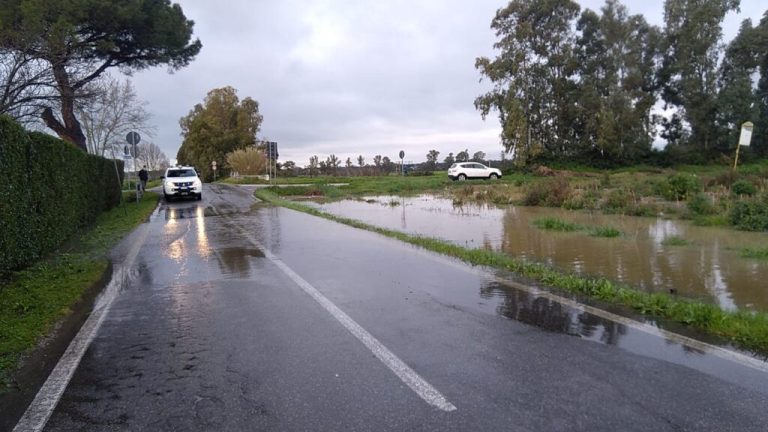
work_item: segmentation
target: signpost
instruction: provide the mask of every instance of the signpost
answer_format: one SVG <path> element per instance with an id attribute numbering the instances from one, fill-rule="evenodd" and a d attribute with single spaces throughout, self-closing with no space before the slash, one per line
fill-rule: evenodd
<path id="1" fill-rule="evenodd" d="M 264 143 L 266 147 L 267 165 L 268 176 L 271 184 L 274 177 L 274 182 L 276 185 L 276 177 L 277 169 L 276 165 L 279 154 L 277 148 L 277 142 L 265 141 Z"/>
<path id="2" fill-rule="evenodd" d="M 405 153 L 402 149 L 399 153 L 399 156 L 401 160 L 401 176 L 404 175 L 404 159 Z"/>
<path id="3" fill-rule="evenodd" d="M 217 163 L 215 160 L 211 162 L 211 164 L 214 176 L 214 183 L 216 180 L 216 173 L 217 167 Z"/>
<path id="4" fill-rule="evenodd" d="M 751 141 L 752 134 L 754 126 L 753 123 L 748 121 L 742 124 L 739 140 L 737 146 L 733 169 L 735 171 L 737 166 L 739 155 L 739 151 L 741 146 L 749 146 Z"/>

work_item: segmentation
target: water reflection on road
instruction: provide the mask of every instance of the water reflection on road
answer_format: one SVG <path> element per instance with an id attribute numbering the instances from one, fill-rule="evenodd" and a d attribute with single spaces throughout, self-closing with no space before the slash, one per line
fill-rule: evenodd
<path id="1" fill-rule="evenodd" d="M 768 234 L 739 232 L 730 229 L 694 226 L 686 221 L 598 214 L 549 208 L 531 207 L 470 205 L 456 206 L 448 199 L 423 195 L 418 197 L 378 197 L 360 201 L 348 200 L 317 205 L 329 212 L 384 227 L 443 239 L 466 247 L 498 250 L 519 258 L 546 263 L 565 270 L 602 276 L 650 291 L 661 292 L 673 290 L 682 295 L 714 302 L 727 309 L 761 310 L 768 311 L 768 289 L 764 283 L 768 278 L 768 262 L 739 257 L 739 249 L 746 247 L 764 247 L 768 242 Z M 588 226 L 611 226 L 624 233 L 620 238 L 591 237 L 585 232 L 566 233 L 545 231 L 533 227 L 532 222 L 540 217 L 555 217 Z M 682 237 L 688 245 L 674 246 L 664 244 L 669 237 Z"/>

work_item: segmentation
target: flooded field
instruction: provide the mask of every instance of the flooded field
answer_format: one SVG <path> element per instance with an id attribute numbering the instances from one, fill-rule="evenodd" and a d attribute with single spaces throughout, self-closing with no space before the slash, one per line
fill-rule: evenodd
<path id="1" fill-rule="evenodd" d="M 374 197 L 361 201 L 349 200 L 315 205 L 330 213 L 356 219 L 378 226 L 441 239 L 472 248 L 485 248 L 504 252 L 518 258 L 546 263 L 558 268 L 583 274 L 604 276 L 648 291 L 669 292 L 716 303 L 725 309 L 757 310 L 768 311 L 768 262 L 740 257 L 740 248 L 764 248 L 768 243 L 768 234 L 740 232 L 724 228 L 696 227 L 686 221 L 573 212 L 560 209 L 510 206 L 504 208 L 472 205 L 454 206 L 451 200 L 427 195 L 416 197 Z M 544 217 L 561 219 L 588 227 L 609 226 L 622 232 L 617 238 L 591 237 L 587 231 L 555 232 L 536 228 L 532 222 Z"/>

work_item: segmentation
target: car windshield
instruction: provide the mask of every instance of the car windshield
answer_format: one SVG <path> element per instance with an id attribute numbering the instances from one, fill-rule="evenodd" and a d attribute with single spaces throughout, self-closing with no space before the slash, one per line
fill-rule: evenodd
<path id="1" fill-rule="evenodd" d="M 179 170 L 169 170 L 167 176 L 167 177 L 171 178 L 178 177 L 192 177 L 196 176 L 196 174 L 194 170 L 190 169 L 181 169 Z"/>

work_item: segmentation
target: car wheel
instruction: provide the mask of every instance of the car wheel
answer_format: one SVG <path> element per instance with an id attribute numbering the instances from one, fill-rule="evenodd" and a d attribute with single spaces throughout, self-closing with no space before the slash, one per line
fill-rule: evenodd
<path id="1" fill-rule="evenodd" d="M 465 174 L 461 174 L 458 176 L 458 180 L 461 181 L 465 181 L 467 178 Z"/>
<path id="2" fill-rule="evenodd" d="M 202 193 L 196 195 L 196 200 L 200 201 L 202 198 Z"/>
<path id="3" fill-rule="evenodd" d="M 498 179 L 498 175 L 495 173 L 491 173 L 489 177 L 492 180 L 494 180 Z"/>
<path id="4" fill-rule="evenodd" d="M 164 198 L 166 202 L 170 202 L 172 201 L 172 197 L 164 193 Z"/>

